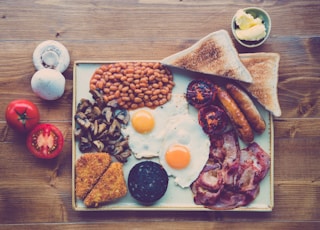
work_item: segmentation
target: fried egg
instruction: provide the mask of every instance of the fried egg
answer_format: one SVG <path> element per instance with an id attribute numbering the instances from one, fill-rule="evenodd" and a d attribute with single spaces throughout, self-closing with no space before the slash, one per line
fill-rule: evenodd
<path id="1" fill-rule="evenodd" d="M 169 176 L 173 176 L 176 184 L 183 188 L 189 187 L 193 181 L 195 181 L 202 170 L 208 159 L 209 155 L 210 141 L 208 136 L 203 131 L 196 119 L 187 114 L 182 114 L 170 118 L 167 123 L 165 135 L 162 144 L 159 157 L 160 163 L 167 172 Z"/>
<path id="2" fill-rule="evenodd" d="M 145 107 L 134 110 L 129 111 L 130 116 L 130 120 L 127 126 L 121 131 L 124 135 L 128 136 L 129 145 L 134 155 L 137 159 L 144 158 L 150 158 L 159 156 L 159 153 L 162 147 L 162 142 L 166 131 L 165 128 L 167 123 L 170 118 L 179 114 L 188 114 L 188 104 L 185 99 L 183 94 L 173 94 L 170 101 L 159 107 L 152 109 Z"/>

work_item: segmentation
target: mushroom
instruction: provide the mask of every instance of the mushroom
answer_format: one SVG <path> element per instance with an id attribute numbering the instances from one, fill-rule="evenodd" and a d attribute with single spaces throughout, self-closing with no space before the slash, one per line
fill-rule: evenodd
<path id="1" fill-rule="evenodd" d="M 70 63 L 70 56 L 68 51 L 65 46 L 58 42 L 53 40 L 48 40 L 39 44 L 36 48 L 33 53 L 33 62 L 36 69 L 39 70 L 48 68 L 50 69 L 54 69 L 62 73 L 67 69 Z"/>
<path id="2" fill-rule="evenodd" d="M 117 100 L 114 99 L 114 100 L 109 101 L 107 104 L 108 107 L 111 107 L 115 109 L 119 107 L 118 106 Z"/>
<path id="3" fill-rule="evenodd" d="M 77 128 L 74 133 L 75 137 L 77 138 L 82 136 L 83 134 L 83 132 L 81 128 Z"/>
<path id="4" fill-rule="evenodd" d="M 99 116 L 100 116 L 102 112 L 100 108 L 97 106 L 93 106 L 92 111 L 93 114 L 98 117 Z"/>
<path id="5" fill-rule="evenodd" d="M 121 123 L 125 125 L 127 125 L 130 119 L 130 117 L 128 111 L 123 109 L 117 109 L 115 112 L 115 116 L 118 120 Z"/>
<path id="6" fill-rule="evenodd" d="M 103 107 L 104 102 L 103 95 L 104 94 L 100 93 L 97 89 L 93 89 L 89 91 L 92 95 L 93 99 L 94 99 L 98 106 Z"/>
<path id="7" fill-rule="evenodd" d="M 121 127 L 119 122 L 115 119 L 114 119 L 109 129 L 109 132 L 112 136 L 116 131 L 120 130 Z"/>
<path id="8" fill-rule="evenodd" d="M 79 145 L 79 149 L 81 152 L 85 152 L 90 151 L 92 147 L 92 143 L 86 138 L 85 137 L 81 137 L 80 140 Z"/>
<path id="9" fill-rule="evenodd" d="M 34 74 L 31 80 L 31 85 L 33 92 L 41 98 L 47 100 L 55 100 L 59 98 L 63 95 L 65 88 L 65 79 L 63 75 L 58 71 L 53 69 L 41 69 Z"/>
<path id="10" fill-rule="evenodd" d="M 115 157 L 119 162 L 126 162 L 128 157 L 130 157 L 132 153 L 128 143 L 128 137 L 124 137 L 121 131 L 122 125 L 126 125 L 129 121 L 129 114 L 126 110 L 119 108 L 116 99 L 107 103 L 104 103 L 99 91 L 95 90 L 90 91 L 94 99 L 94 103 L 86 99 L 81 99 L 77 107 L 76 113 L 74 117 L 76 123 L 76 127 L 74 131 L 74 135 L 79 141 L 79 148 L 81 152 L 90 152 L 92 151 L 107 152 Z"/>
<path id="11" fill-rule="evenodd" d="M 98 140 L 94 140 L 93 143 L 93 144 L 97 150 L 98 152 L 102 152 L 104 148 L 104 143 L 102 141 Z"/>
<path id="12" fill-rule="evenodd" d="M 90 128 L 91 124 L 91 122 L 87 119 L 86 115 L 82 112 L 80 112 L 76 114 L 75 117 L 76 122 L 83 128 L 86 130 Z"/>
<path id="13" fill-rule="evenodd" d="M 115 155 L 115 157 L 118 161 L 122 162 L 126 162 L 128 157 L 130 157 L 132 155 L 132 151 L 128 149 L 124 151 L 117 155 Z"/>
<path id="14" fill-rule="evenodd" d="M 87 99 L 81 99 L 80 102 L 77 107 L 77 111 L 79 112 L 83 112 L 89 107 L 91 107 L 91 102 Z"/>
<path id="15" fill-rule="evenodd" d="M 112 108 L 110 107 L 106 107 L 102 110 L 102 114 L 105 118 L 108 123 L 110 123 L 111 119 L 113 115 Z"/>

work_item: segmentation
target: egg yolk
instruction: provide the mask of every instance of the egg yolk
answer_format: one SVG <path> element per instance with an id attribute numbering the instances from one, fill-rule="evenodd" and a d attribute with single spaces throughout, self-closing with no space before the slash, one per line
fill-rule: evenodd
<path id="1" fill-rule="evenodd" d="M 147 133 L 151 131 L 154 127 L 155 123 L 153 115 L 149 112 L 145 110 L 140 110 L 133 114 L 132 119 L 131 118 L 132 125 L 135 130 L 140 133 Z"/>
<path id="2" fill-rule="evenodd" d="M 165 155 L 166 162 L 167 162 L 169 166 L 175 169 L 182 169 L 186 167 L 187 167 L 190 162 L 190 158 L 191 158 L 189 150 L 187 147 L 180 145 L 174 145 L 168 149 Z"/>

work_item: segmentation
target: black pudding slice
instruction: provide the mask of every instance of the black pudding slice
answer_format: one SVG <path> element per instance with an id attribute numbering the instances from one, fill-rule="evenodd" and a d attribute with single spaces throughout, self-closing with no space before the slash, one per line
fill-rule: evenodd
<path id="1" fill-rule="evenodd" d="M 130 170 L 128 178 L 128 188 L 132 196 L 137 200 L 143 203 L 149 204 L 154 202 L 160 199 L 165 193 L 167 189 L 168 185 L 168 177 L 167 173 L 163 167 L 159 164 L 155 162 L 149 161 L 144 161 L 137 164 Z"/>
<path id="2" fill-rule="evenodd" d="M 203 79 L 197 79 L 190 82 L 187 87 L 186 96 L 188 103 L 198 109 L 207 105 L 211 104 L 211 102 L 215 100 L 216 94 L 216 90 L 215 85 L 211 82 L 207 80 Z"/>

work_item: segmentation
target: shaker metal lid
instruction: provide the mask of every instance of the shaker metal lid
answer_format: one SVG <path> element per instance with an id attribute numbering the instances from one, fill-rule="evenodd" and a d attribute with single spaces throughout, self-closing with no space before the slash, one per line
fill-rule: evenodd
<path id="1" fill-rule="evenodd" d="M 36 69 L 39 70 L 44 68 L 55 69 L 62 73 L 67 69 L 70 63 L 70 56 L 68 51 L 65 46 L 58 42 L 53 40 L 48 40 L 39 44 L 36 48 L 33 53 L 33 62 Z"/>

